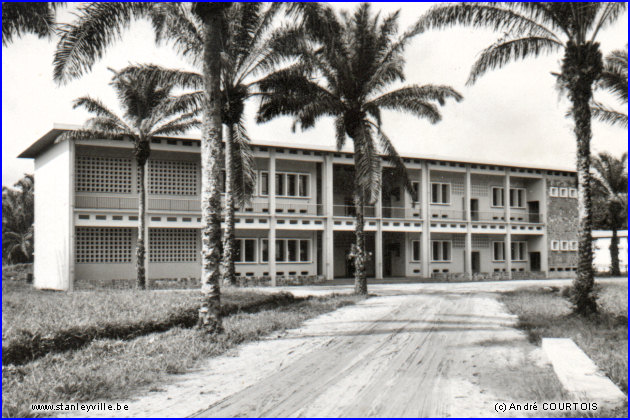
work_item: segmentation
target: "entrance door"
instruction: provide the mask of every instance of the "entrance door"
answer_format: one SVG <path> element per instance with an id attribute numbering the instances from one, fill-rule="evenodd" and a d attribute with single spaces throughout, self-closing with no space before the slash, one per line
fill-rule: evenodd
<path id="1" fill-rule="evenodd" d="M 480 264 L 480 252 L 478 251 L 472 251 L 471 254 L 471 260 L 472 272 L 475 273 L 480 273 L 481 269 Z"/>
<path id="2" fill-rule="evenodd" d="M 474 221 L 478 221 L 479 219 L 479 203 L 478 199 L 470 199 L 471 220 Z"/>
<path id="3" fill-rule="evenodd" d="M 529 254 L 530 266 L 530 271 L 535 272 L 541 271 L 541 256 L 540 252 L 530 252 Z"/>
<path id="4" fill-rule="evenodd" d="M 531 201 L 526 204 L 528 204 L 529 222 L 532 223 L 540 223 L 539 205 L 539 201 Z"/>

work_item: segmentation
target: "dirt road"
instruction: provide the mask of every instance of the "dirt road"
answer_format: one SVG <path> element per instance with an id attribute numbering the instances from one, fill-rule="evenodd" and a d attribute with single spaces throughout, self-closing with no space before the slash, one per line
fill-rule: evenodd
<path id="1" fill-rule="evenodd" d="M 387 417 L 497 416 L 493 406 L 500 401 L 540 401 L 540 394 L 559 385 L 549 366 L 545 365 L 540 354 L 513 326 L 514 320 L 490 294 L 450 291 L 442 289 L 429 292 L 376 297 L 356 306 L 319 319 L 279 340 L 314 341 L 311 349 L 296 357 L 276 352 L 276 358 L 288 358 L 281 367 L 254 384 L 213 403 L 195 414 L 200 417 Z"/>
<path id="2" fill-rule="evenodd" d="M 243 345 L 223 356 L 206 360 L 196 371 L 172 377 L 171 382 L 143 393 L 128 403 L 129 411 L 114 413 L 70 413 L 74 416 L 168 417 L 349 417 L 428 417 L 432 416 L 481 417 L 524 416 L 522 412 L 496 413 L 496 402 L 540 402 L 544 399 L 559 401 L 561 386 L 540 349 L 527 342 L 525 335 L 514 328 L 515 320 L 497 300 L 496 292 L 528 286 L 561 286 L 571 283 L 567 280 L 489 283 L 374 285 L 370 290 L 378 296 L 307 321 L 301 328 L 270 336 L 261 341 Z M 299 288 L 302 294 L 310 293 L 308 288 Z M 322 295 L 327 289 L 319 287 L 316 291 Z"/>

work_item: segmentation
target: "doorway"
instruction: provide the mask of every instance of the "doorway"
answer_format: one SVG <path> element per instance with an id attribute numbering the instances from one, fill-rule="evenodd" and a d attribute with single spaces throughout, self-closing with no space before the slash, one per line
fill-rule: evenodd
<path id="1" fill-rule="evenodd" d="M 528 207 L 529 219 L 529 223 L 540 223 L 539 205 L 539 201 L 531 201 L 527 202 Z"/>
<path id="2" fill-rule="evenodd" d="M 480 261 L 480 252 L 478 251 L 472 251 L 471 254 L 471 260 L 472 274 L 476 274 L 481 272 Z"/>
<path id="3" fill-rule="evenodd" d="M 471 219 L 473 221 L 479 221 L 479 200 L 477 199 L 470 199 L 470 203 Z"/>
<path id="4" fill-rule="evenodd" d="M 533 272 L 537 272 L 541 271 L 541 253 L 539 252 L 530 252 L 529 254 L 530 266 L 530 271 Z"/>

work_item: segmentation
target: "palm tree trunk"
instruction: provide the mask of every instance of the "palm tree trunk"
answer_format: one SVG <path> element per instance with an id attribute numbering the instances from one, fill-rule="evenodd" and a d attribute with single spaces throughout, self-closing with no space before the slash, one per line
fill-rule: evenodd
<path id="1" fill-rule="evenodd" d="M 139 171 L 138 199 L 138 230 L 136 250 L 136 269 L 137 273 L 136 286 L 139 289 L 146 289 L 146 274 L 145 269 L 146 247 L 146 239 L 145 235 L 146 223 L 146 193 L 145 176 L 147 163 L 147 159 L 137 159 L 137 163 Z"/>
<path id="2" fill-rule="evenodd" d="M 228 132 L 225 144 L 225 169 L 226 173 L 225 182 L 225 226 L 223 246 L 223 285 L 233 285 L 236 283 L 235 274 L 234 255 L 235 237 L 235 220 L 234 195 L 233 162 L 232 155 L 233 151 L 234 127 L 231 123 L 227 125 Z"/>
<path id="3" fill-rule="evenodd" d="M 354 290 L 355 294 L 363 295 L 367 295 L 368 287 L 367 289 L 366 267 L 365 269 L 366 261 L 365 236 L 364 229 L 364 222 L 365 200 L 363 191 L 357 191 L 355 197 L 356 216 L 355 219 L 355 241 L 353 253 L 355 272 L 355 285 Z"/>
<path id="4" fill-rule="evenodd" d="M 223 25 L 223 15 L 222 10 L 225 4 L 215 3 L 194 3 L 194 10 L 203 22 L 204 51 L 203 56 L 204 104 L 202 112 L 201 158 L 202 176 L 202 201 L 201 205 L 203 222 L 202 235 L 201 306 L 200 304 L 198 326 L 208 333 L 218 333 L 222 331 L 220 292 L 220 270 L 221 222 L 220 218 L 221 206 L 219 182 L 220 170 L 220 158 L 222 138 L 222 128 L 220 86 L 221 67 L 220 60 L 220 52 L 222 47 L 221 32 Z"/>
<path id="5" fill-rule="evenodd" d="M 563 78 L 568 81 L 569 96 L 572 103 L 572 113 L 575 125 L 574 130 L 577 141 L 578 208 L 579 219 L 578 238 L 578 259 L 577 274 L 573 284 L 572 297 L 575 312 L 586 316 L 597 311 L 596 298 L 593 289 L 594 283 L 592 237 L 592 201 L 590 168 L 591 116 L 590 102 L 592 98 L 592 85 L 601 72 L 602 60 L 598 44 L 589 43 L 580 45 L 569 42 L 565 50 L 565 56 L 563 60 L 562 71 Z"/>
<path id="6" fill-rule="evenodd" d="M 619 251 L 619 240 L 618 236 L 617 227 L 613 222 L 612 229 L 612 234 L 610 246 L 609 246 L 611 261 L 610 271 L 612 276 L 621 276 L 620 270 Z"/>

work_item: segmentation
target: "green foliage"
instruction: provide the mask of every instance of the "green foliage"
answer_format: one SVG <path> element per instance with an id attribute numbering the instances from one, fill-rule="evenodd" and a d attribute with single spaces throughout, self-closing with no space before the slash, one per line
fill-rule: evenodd
<path id="1" fill-rule="evenodd" d="M 33 175 L 27 174 L 11 188 L 3 186 L 2 193 L 2 238 L 3 264 L 7 263 L 12 264 L 19 263 L 32 262 L 33 258 L 34 186 L 34 179 Z"/>

